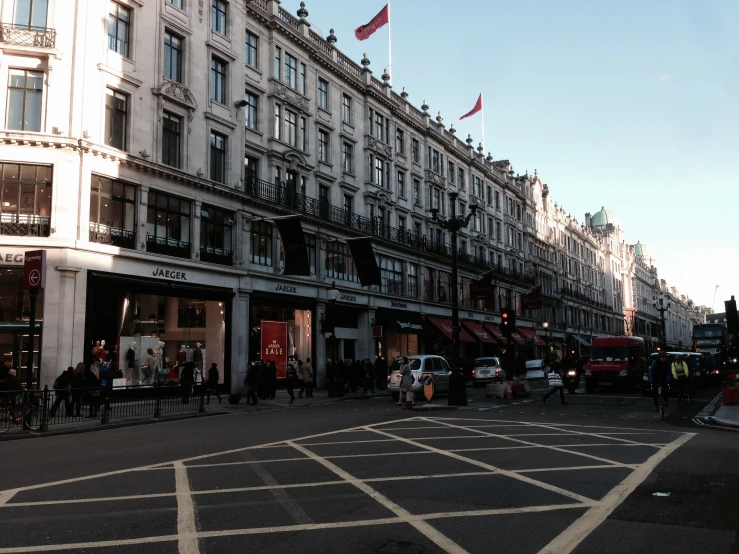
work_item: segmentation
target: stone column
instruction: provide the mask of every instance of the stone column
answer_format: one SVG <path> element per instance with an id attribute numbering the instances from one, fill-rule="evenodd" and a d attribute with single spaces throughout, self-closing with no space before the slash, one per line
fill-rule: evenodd
<path id="1" fill-rule="evenodd" d="M 326 344 L 327 338 L 326 334 L 322 333 L 320 327 L 320 321 L 325 317 L 326 309 L 326 302 L 319 301 L 316 305 L 316 312 L 314 318 L 314 335 L 316 338 L 315 342 L 316 346 L 314 354 L 314 368 L 316 387 L 322 390 L 326 385 L 326 371 L 327 355 Z"/>
<path id="2" fill-rule="evenodd" d="M 248 360 L 249 346 L 249 329 L 250 295 L 246 292 L 239 291 L 234 297 L 232 301 L 231 338 L 231 362 L 230 366 L 231 384 L 231 394 L 241 394 L 244 386 L 244 382 Z"/>
<path id="3" fill-rule="evenodd" d="M 191 259 L 196 260 L 200 260 L 200 237 L 201 215 L 202 202 L 197 200 L 193 202 L 193 216 L 191 230 L 190 241 L 192 250 L 191 251 Z"/>
<path id="4" fill-rule="evenodd" d="M 148 198 L 149 186 L 139 186 L 139 204 L 138 219 L 139 226 L 137 230 L 135 238 L 137 250 L 145 251 L 147 238 L 146 234 L 146 230 L 148 218 Z"/>
<path id="5" fill-rule="evenodd" d="M 357 328 L 358 332 L 356 348 L 356 358 L 362 360 L 373 357 L 373 350 L 372 346 L 373 340 L 370 325 L 370 311 L 362 311 L 359 315 Z"/>

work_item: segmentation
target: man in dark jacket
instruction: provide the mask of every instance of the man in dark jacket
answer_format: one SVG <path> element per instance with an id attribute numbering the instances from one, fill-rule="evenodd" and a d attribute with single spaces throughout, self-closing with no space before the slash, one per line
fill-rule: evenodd
<path id="1" fill-rule="evenodd" d="M 194 374 L 195 366 L 194 362 L 185 362 L 180 378 L 180 384 L 182 388 L 182 403 L 187 404 L 192 393 L 194 381 Z"/>
<path id="2" fill-rule="evenodd" d="M 53 383 L 53 387 L 55 395 L 55 399 L 50 410 L 49 417 L 53 418 L 62 402 L 65 404 L 65 413 L 68 418 L 72 416 L 70 397 L 70 390 L 73 378 L 74 368 L 71 366 L 61 373 Z"/>
<path id="3" fill-rule="evenodd" d="M 214 361 L 208 371 L 207 388 L 208 389 L 207 402 L 209 405 L 211 392 L 217 396 L 219 404 L 221 402 L 221 398 L 218 390 L 219 378 L 219 371 L 215 362 Z"/>
<path id="4" fill-rule="evenodd" d="M 665 408 L 668 404 L 669 394 L 667 383 L 670 370 L 667 353 L 662 351 L 657 359 L 653 361 L 649 368 L 649 377 L 652 387 L 652 393 L 655 407 L 655 411 L 659 411 L 658 398 L 659 394 L 657 385 L 662 384 L 662 392 Z"/>
<path id="5" fill-rule="evenodd" d="M 257 394 L 257 390 L 259 374 L 259 361 L 249 365 L 247 369 L 247 373 L 245 381 L 245 384 L 247 388 L 247 405 L 257 405 L 258 401 Z"/>

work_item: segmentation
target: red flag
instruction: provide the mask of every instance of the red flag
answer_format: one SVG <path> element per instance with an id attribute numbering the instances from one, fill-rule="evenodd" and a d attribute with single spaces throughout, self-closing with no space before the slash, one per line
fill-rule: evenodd
<path id="1" fill-rule="evenodd" d="M 533 310 L 540 309 L 542 304 L 542 288 L 540 284 L 539 286 L 535 287 L 526 293 L 520 295 L 521 307 L 522 310 Z"/>
<path id="2" fill-rule="evenodd" d="M 469 112 L 461 117 L 460 116 L 460 120 L 469 117 L 482 110 L 482 95 L 481 93 L 473 109 Z"/>
<path id="3" fill-rule="evenodd" d="M 380 28 L 389 22 L 389 7 L 387 4 L 370 22 L 355 29 L 355 35 L 358 40 L 362 41 L 367 39 Z"/>

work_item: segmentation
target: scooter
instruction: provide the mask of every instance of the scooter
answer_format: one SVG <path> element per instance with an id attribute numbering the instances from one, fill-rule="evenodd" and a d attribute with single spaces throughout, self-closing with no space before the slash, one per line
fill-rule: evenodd
<path id="1" fill-rule="evenodd" d="M 570 369 L 567 373 L 567 378 L 568 390 L 570 394 L 575 394 L 577 388 L 578 382 L 578 377 L 576 369 Z"/>

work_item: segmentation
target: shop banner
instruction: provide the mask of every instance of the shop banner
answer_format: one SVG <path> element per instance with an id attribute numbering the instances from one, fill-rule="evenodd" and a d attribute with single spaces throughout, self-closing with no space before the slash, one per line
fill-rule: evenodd
<path id="1" fill-rule="evenodd" d="M 299 216 L 293 217 L 277 218 L 274 220 L 280 234 L 282 240 L 285 256 L 283 275 L 310 276 L 310 264 L 304 235 Z"/>
<path id="2" fill-rule="evenodd" d="M 362 287 L 373 285 L 381 286 L 382 283 L 380 270 L 377 264 L 370 238 L 359 238 L 355 239 L 347 239 L 346 241 L 349 247 L 356 269 Z"/>
<path id="3" fill-rule="evenodd" d="M 493 291 L 492 272 L 485 273 L 487 274 L 482 275 L 480 279 L 471 281 L 469 286 L 470 294 L 470 299 L 473 300 L 487 299 L 492 297 Z"/>
<path id="4" fill-rule="evenodd" d="M 277 379 L 285 379 L 287 366 L 288 336 L 287 322 L 282 322 L 261 320 L 261 359 L 264 361 L 273 361 L 277 369 Z"/>
<path id="5" fill-rule="evenodd" d="M 24 259 L 24 289 L 43 289 L 45 285 L 46 267 L 46 250 L 36 250 L 34 251 L 26 251 Z"/>

